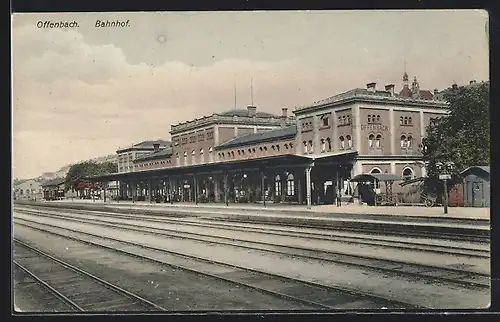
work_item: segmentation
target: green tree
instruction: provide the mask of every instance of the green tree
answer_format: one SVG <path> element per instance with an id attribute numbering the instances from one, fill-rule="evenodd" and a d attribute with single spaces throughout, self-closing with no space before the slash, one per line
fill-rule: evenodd
<path id="1" fill-rule="evenodd" d="M 119 172 L 118 171 L 117 163 L 111 162 L 104 162 L 99 165 L 100 169 L 100 174 L 107 174 Z"/>
<path id="2" fill-rule="evenodd" d="M 456 175 L 469 166 L 489 164 L 490 156 L 490 145 L 489 96 L 489 82 L 448 89 L 444 95 L 449 104 L 449 116 L 439 118 L 431 123 L 426 130 L 426 136 L 423 140 L 423 146 L 428 149 L 424 152 L 424 157 L 428 163 L 427 171 L 430 180 L 436 182 L 438 175 L 437 162 L 453 162 L 455 166 L 451 175 Z"/>

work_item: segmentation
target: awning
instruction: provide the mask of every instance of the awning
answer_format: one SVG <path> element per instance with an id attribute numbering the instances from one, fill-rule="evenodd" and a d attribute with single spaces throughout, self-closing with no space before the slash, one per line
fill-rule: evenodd
<path id="1" fill-rule="evenodd" d="M 397 181 L 403 180 L 402 179 L 402 178 L 396 175 L 390 174 L 375 173 L 373 174 L 360 174 L 356 176 L 349 181 L 354 182 L 366 182 L 376 180 L 380 182 Z"/>
<path id="2" fill-rule="evenodd" d="M 309 157 L 290 154 L 285 155 L 271 156 L 253 159 L 227 160 L 223 162 L 217 162 L 183 166 L 179 167 L 173 167 L 121 173 L 116 173 L 98 176 L 88 177 L 87 180 L 95 182 L 98 181 L 116 181 L 126 179 L 136 179 L 159 178 L 163 176 L 176 175 L 190 175 L 204 173 L 209 173 L 239 171 L 249 169 L 258 169 L 281 168 L 302 166 L 306 166 L 315 161 Z"/>

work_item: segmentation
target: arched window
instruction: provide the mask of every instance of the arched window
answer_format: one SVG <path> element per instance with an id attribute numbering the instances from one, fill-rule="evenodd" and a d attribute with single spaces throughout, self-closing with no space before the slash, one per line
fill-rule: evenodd
<path id="1" fill-rule="evenodd" d="M 179 166 L 180 164 L 180 160 L 179 153 L 176 153 L 176 166 Z"/>
<path id="2" fill-rule="evenodd" d="M 370 148 L 373 147 L 375 136 L 372 134 L 370 134 L 368 140 L 369 146 Z"/>
<path id="3" fill-rule="evenodd" d="M 303 153 L 306 154 L 308 153 L 308 149 L 307 142 L 305 141 L 303 141 Z"/>
<path id="4" fill-rule="evenodd" d="M 378 168 L 374 168 L 369 172 L 372 174 L 377 174 L 382 173 L 380 169 Z M 374 180 L 373 184 L 375 189 L 379 189 L 380 188 L 380 184 L 378 180 Z"/>
<path id="5" fill-rule="evenodd" d="M 266 145 L 265 147 L 264 145 L 264 151 L 267 151 L 268 150 Z"/>
<path id="6" fill-rule="evenodd" d="M 294 178 L 293 174 L 290 173 L 287 178 L 287 182 L 286 186 L 287 196 L 294 196 L 295 194 Z"/>
<path id="7" fill-rule="evenodd" d="M 380 121 L 380 115 L 377 115 L 376 118 L 376 122 L 379 123 Z"/>
<path id="8" fill-rule="evenodd" d="M 368 123 L 371 123 L 372 122 L 372 118 L 371 115 L 368 115 Z"/>
<path id="9" fill-rule="evenodd" d="M 238 152 L 238 155 L 241 155 L 241 150 L 236 151 Z"/>
<path id="10" fill-rule="evenodd" d="M 292 147 L 293 149 L 293 143 L 289 143 L 290 150 Z"/>
<path id="11" fill-rule="evenodd" d="M 263 147 L 261 147 L 263 146 L 259 147 L 260 151 L 263 151 Z"/>
<path id="12" fill-rule="evenodd" d="M 279 175 L 278 174 L 275 178 L 275 196 L 280 196 L 281 194 L 281 179 Z"/>
<path id="13" fill-rule="evenodd" d="M 343 115 L 342 118 L 342 124 L 347 124 L 346 119 L 346 115 Z"/>
<path id="14" fill-rule="evenodd" d="M 410 117 L 408 117 L 408 125 L 411 125 L 412 123 L 412 118 Z"/>
<path id="15" fill-rule="evenodd" d="M 381 142 L 382 138 L 381 134 L 378 134 L 376 137 L 376 147 L 379 148 L 381 147 Z"/>
<path id="16" fill-rule="evenodd" d="M 404 123 L 402 124 L 407 125 L 408 123 L 408 118 L 406 117 L 404 117 Z"/>
<path id="17" fill-rule="evenodd" d="M 196 151 L 192 150 L 192 155 L 195 156 L 195 152 Z"/>
<path id="18" fill-rule="evenodd" d="M 255 153 L 256 151 L 256 149 L 254 148 L 252 148 L 252 152 Z"/>
<path id="19" fill-rule="evenodd" d="M 403 125 L 404 121 L 404 119 L 401 115 L 400 120 L 400 125 Z"/>
<path id="20" fill-rule="evenodd" d="M 187 157 L 187 152 L 184 152 L 184 157 Z"/>
<path id="21" fill-rule="evenodd" d="M 200 156 L 200 162 L 203 163 L 205 162 L 204 157 L 204 152 L 202 148 L 201 148 L 199 152 Z"/>
<path id="22" fill-rule="evenodd" d="M 325 152 L 326 150 L 326 144 L 325 139 L 321 139 L 321 152 Z"/>
<path id="23" fill-rule="evenodd" d="M 285 146 L 285 149 L 288 149 L 288 144 L 286 142 L 284 146 Z"/>
<path id="24" fill-rule="evenodd" d="M 406 146 L 407 148 L 411 148 L 412 147 L 412 143 L 413 139 L 411 135 L 408 135 L 407 140 Z"/>
<path id="25" fill-rule="evenodd" d="M 414 176 L 413 170 L 410 168 L 405 168 L 402 173 L 402 176 L 403 180 L 408 181 L 406 180 L 411 180 Z"/>
<path id="26" fill-rule="evenodd" d="M 344 149 L 345 148 L 345 144 L 344 137 L 342 136 L 339 137 L 340 149 Z"/>
<path id="27" fill-rule="evenodd" d="M 231 151 L 231 155 L 234 159 L 235 154 L 234 151 Z"/>
<path id="28" fill-rule="evenodd" d="M 312 139 L 311 141 L 310 139 L 308 143 L 309 145 L 309 153 L 310 153 L 312 154 L 314 150 L 313 143 Z"/>
<path id="29" fill-rule="evenodd" d="M 346 138 L 348 148 L 352 148 L 352 139 L 350 135 L 347 135 Z"/>
<path id="30" fill-rule="evenodd" d="M 326 139 L 327 151 L 331 152 L 330 151 L 332 150 L 331 139 L 329 138 Z"/>
<path id="31" fill-rule="evenodd" d="M 341 125 L 342 123 L 342 119 L 340 115 L 338 118 L 338 124 Z"/>
<path id="32" fill-rule="evenodd" d="M 275 145 L 273 145 L 271 146 L 272 150 L 275 150 Z"/>
<path id="33" fill-rule="evenodd" d="M 349 115 L 347 115 L 347 124 L 351 124 L 351 116 Z"/>
<path id="34" fill-rule="evenodd" d="M 248 152 L 248 153 L 252 153 L 252 151 L 249 147 Z"/>
<path id="35" fill-rule="evenodd" d="M 280 147 L 279 145 L 278 145 L 276 145 L 276 148 L 279 153 Z"/>
<path id="36" fill-rule="evenodd" d="M 405 135 L 401 135 L 400 142 L 401 148 L 405 148 L 406 146 L 407 139 Z"/>

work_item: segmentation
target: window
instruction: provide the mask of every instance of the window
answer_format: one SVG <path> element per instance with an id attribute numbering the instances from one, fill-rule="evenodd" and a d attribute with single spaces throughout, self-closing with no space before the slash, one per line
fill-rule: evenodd
<path id="1" fill-rule="evenodd" d="M 341 136 L 339 138 L 340 145 L 340 149 L 344 149 L 345 145 L 344 138 L 345 137 Z"/>
<path id="2" fill-rule="evenodd" d="M 289 147 L 292 148 L 293 148 L 293 143 L 289 143 Z"/>
<path id="3" fill-rule="evenodd" d="M 400 125 L 403 125 L 404 121 L 404 118 L 402 117 L 400 117 Z"/>
<path id="4" fill-rule="evenodd" d="M 347 115 L 347 124 L 351 124 L 351 115 Z"/>
<path id="5" fill-rule="evenodd" d="M 381 147 L 381 143 L 382 137 L 379 133 L 376 137 L 376 147 L 379 148 Z"/>
<path id="6" fill-rule="evenodd" d="M 238 152 L 238 155 L 241 155 L 241 150 L 236 151 Z"/>
<path id="7" fill-rule="evenodd" d="M 346 115 L 343 115 L 342 118 L 342 124 L 347 124 L 346 119 Z"/>
<path id="8" fill-rule="evenodd" d="M 268 150 L 266 145 L 265 147 L 264 145 L 264 151 L 267 151 Z"/>
<path id="9" fill-rule="evenodd" d="M 406 125 L 408 124 L 408 118 L 406 117 L 404 117 L 404 121 L 403 124 Z"/>
<path id="10" fill-rule="evenodd" d="M 288 144 L 286 143 L 284 145 L 286 150 L 287 148 L 288 150 Z"/>
<path id="11" fill-rule="evenodd" d="M 368 115 L 368 123 L 372 123 L 372 116 L 370 115 Z"/>
<path id="12" fill-rule="evenodd" d="M 411 148 L 412 147 L 412 143 L 413 139 L 411 135 L 408 135 L 406 145 L 407 148 Z"/>
<path id="13" fill-rule="evenodd" d="M 326 143 L 325 139 L 321 139 L 321 152 L 325 152 L 326 150 Z"/>
<path id="14" fill-rule="evenodd" d="M 192 155 L 195 156 L 195 152 L 196 151 L 192 150 Z"/>
<path id="15" fill-rule="evenodd" d="M 372 134 L 370 134 L 368 140 L 370 149 L 371 147 L 372 149 L 374 142 L 375 136 Z"/>
<path id="16" fill-rule="evenodd" d="M 323 125 L 325 127 L 329 126 L 329 120 L 328 116 L 324 116 L 322 119 Z"/>
<path id="17" fill-rule="evenodd" d="M 207 132 L 207 139 L 212 139 L 213 137 L 213 132 Z"/>
<path id="18" fill-rule="evenodd" d="M 184 152 L 184 157 L 187 157 L 187 152 Z"/>
<path id="19" fill-rule="evenodd" d="M 307 141 L 306 143 L 306 141 L 303 141 L 303 152 L 305 155 L 308 151 Z"/>
<path id="20" fill-rule="evenodd" d="M 350 135 L 348 135 L 346 136 L 347 144 L 348 148 L 352 148 L 352 139 Z"/>
<path id="21" fill-rule="evenodd" d="M 408 125 L 412 125 L 412 118 L 410 117 L 408 117 Z"/>
<path id="22" fill-rule="evenodd" d="M 376 120 L 377 123 L 380 123 L 380 115 L 377 115 Z"/>
<path id="23" fill-rule="evenodd" d="M 289 174 L 287 178 L 286 191 L 287 189 L 287 196 L 294 196 L 295 194 L 294 180 L 294 176 L 291 174 Z"/>
<path id="24" fill-rule="evenodd" d="M 277 196 L 281 195 L 281 179 L 279 175 L 278 174 L 275 178 L 275 195 Z"/>
<path id="25" fill-rule="evenodd" d="M 332 150 L 331 139 L 329 138 L 326 139 L 327 145 L 327 151 L 331 152 L 330 151 Z"/>
<path id="26" fill-rule="evenodd" d="M 314 149 L 313 148 L 313 144 L 312 140 L 309 140 L 308 144 L 309 142 L 309 153 L 312 154 Z"/>
<path id="27" fill-rule="evenodd" d="M 271 146 L 272 150 L 275 150 L 275 145 L 273 145 Z"/>
<path id="28" fill-rule="evenodd" d="M 338 118 L 338 125 L 342 125 L 342 119 L 340 115 Z"/>
<path id="29" fill-rule="evenodd" d="M 248 153 L 252 153 L 252 149 L 249 148 L 248 151 Z"/>
<path id="30" fill-rule="evenodd" d="M 401 137 L 400 144 L 401 148 L 405 148 L 406 147 L 407 139 L 405 135 L 402 135 Z"/>
<path id="31" fill-rule="evenodd" d="M 414 175 L 413 174 L 413 170 L 410 168 L 406 168 L 403 170 L 402 177 L 404 181 L 410 180 L 412 179 Z"/>

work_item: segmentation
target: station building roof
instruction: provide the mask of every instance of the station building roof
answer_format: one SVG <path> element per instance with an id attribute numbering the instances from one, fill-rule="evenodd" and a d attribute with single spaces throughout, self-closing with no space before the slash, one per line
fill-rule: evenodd
<path id="1" fill-rule="evenodd" d="M 173 154 L 173 150 L 171 146 L 167 147 L 156 152 L 153 152 L 149 154 L 139 157 L 134 160 L 134 162 L 138 162 L 150 160 L 153 160 L 161 158 L 165 158 L 170 156 Z"/>
<path id="2" fill-rule="evenodd" d="M 248 109 L 234 109 L 219 113 L 215 113 L 216 115 L 225 116 L 232 116 L 245 117 L 254 116 L 249 113 Z M 255 113 L 255 117 L 260 118 L 277 118 L 278 116 L 271 113 L 256 111 Z"/>
<path id="3" fill-rule="evenodd" d="M 233 147 L 244 145 L 273 141 L 281 139 L 290 138 L 295 138 L 297 131 L 297 125 L 295 124 L 293 125 L 273 130 L 266 131 L 257 133 L 253 133 L 244 135 L 237 137 L 218 145 L 216 149 L 228 148 Z"/>

